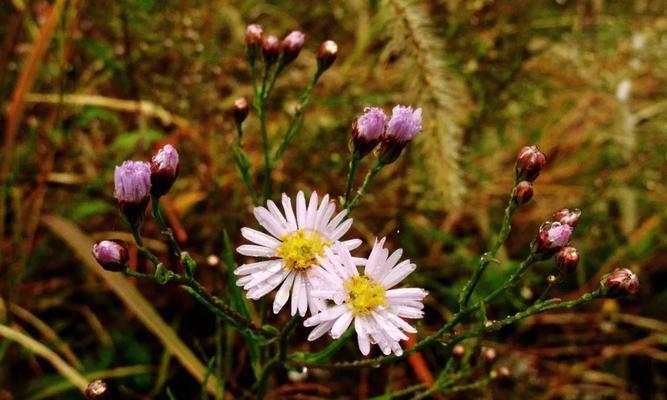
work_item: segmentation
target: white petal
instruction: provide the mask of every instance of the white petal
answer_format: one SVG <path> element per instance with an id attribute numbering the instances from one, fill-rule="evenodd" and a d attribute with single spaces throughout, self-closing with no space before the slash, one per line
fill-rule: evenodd
<path id="1" fill-rule="evenodd" d="M 350 251 L 355 249 L 361 245 L 362 244 L 362 240 L 358 239 L 349 239 L 351 240 L 342 241 L 341 244 L 346 247 Z"/>
<path id="2" fill-rule="evenodd" d="M 348 219 L 336 228 L 331 234 L 329 238 L 329 240 L 336 241 L 342 237 L 350 228 L 352 225 L 353 221 L 352 219 Z"/>
<path id="3" fill-rule="evenodd" d="M 299 289 L 300 295 L 299 299 L 298 306 L 299 315 L 303 317 L 308 309 L 309 299 L 309 295 L 307 285 L 307 279 L 304 273 L 302 272 L 298 274 L 302 277 L 300 284 L 301 288 Z"/>
<path id="4" fill-rule="evenodd" d="M 329 204 L 329 196 L 327 193 L 322 199 L 320 204 L 319 207 L 317 207 L 315 216 L 314 221 L 313 228 L 314 230 L 318 230 L 321 221 L 326 211 Z"/>
<path id="5" fill-rule="evenodd" d="M 266 234 L 256 230 L 249 228 L 245 227 L 241 229 L 242 236 L 253 243 L 267 247 L 276 249 L 281 245 L 280 241 Z"/>
<path id="6" fill-rule="evenodd" d="M 398 265 L 389 272 L 385 277 L 381 279 L 381 283 L 385 289 L 389 289 L 396 285 L 416 269 L 416 265 L 409 262 L 409 260 L 405 260 Z"/>
<path id="7" fill-rule="evenodd" d="M 311 195 L 306 214 L 306 227 L 311 230 L 313 230 L 316 228 L 315 221 L 317 212 L 318 204 L 318 196 L 316 192 L 313 192 Z"/>
<path id="8" fill-rule="evenodd" d="M 295 217 L 291 202 L 291 199 L 287 195 L 283 193 L 282 196 L 282 203 L 286 218 L 289 230 L 296 231 L 298 228 Z"/>
<path id="9" fill-rule="evenodd" d="M 273 257 L 275 254 L 275 249 L 270 248 L 262 246 L 254 245 L 242 245 L 237 248 L 237 252 L 243 255 L 254 257 Z"/>
<path id="10" fill-rule="evenodd" d="M 313 341 L 319 338 L 323 335 L 328 331 L 329 331 L 334 323 L 333 319 L 332 321 L 326 321 L 322 323 L 316 327 L 312 330 L 308 337 L 308 341 Z"/>
<path id="11" fill-rule="evenodd" d="M 386 298 L 389 300 L 405 300 L 420 301 L 429 294 L 426 290 L 419 288 L 399 288 L 397 289 L 390 289 L 385 292 Z"/>
<path id="12" fill-rule="evenodd" d="M 397 263 L 401 256 L 402 256 L 403 250 L 399 248 L 399 249 L 395 250 L 391 255 L 385 262 L 385 266 L 388 268 L 393 268 Z"/>
<path id="13" fill-rule="evenodd" d="M 399 328 L 406 332 L 411 333 L 417 333 L 417 329 L 412 326 L 391 312 L 385 312 L 387 313 L 383 314 L 386 318 Z"/>
<path id="14" fill-rule="evenodd" d="M 294 281 L 296 273 L 291 271 L 283 282 L 280 288 L 277 293 L 273 303 L 273 311 L 276 315 L 284 306 L 289 298 L 290 290 Z"/>
<path id="15" fill-rule="evenodd" d="M 301 273 L 296 273 L 294 283 L 292 288 L 291 305 L 291 314 L 292 316 L 296 315 L 299 305 L 299 300 L 301 295 L 301 282 L 303 278 Z"/>
<path id="16" fill-rule="evenodd" d="M 331 332 L 331 337 L 334 339 L 338 339 L 347 329 L 354 318 L 354 314 L 351 309 L 338 318 L 332 327 Z"/>
<path id="17" fill-rule="evenodd" d="M 335 216 L 329 223 L 327 226 L 327 230 L 332 231 L 336 228 L 347 214 L 348 210 L 343 210 Z"/>
<path id="18" fill-rule="evenodd" d="M 395 312 L 397 316 L 404 318 L 414 319 L 418 319 L 423 318 L 424 314 L 421 310 L 412 307 L 402 306 L 392 306 L 391 309 Z"/>
<path id="19" fill-rule="evenodd" d="M 281 225 L 284 230 L 288 230 L 289 228 L 288 224 L 285 218 L 282 213 L 276 205 L 272 200 L 268 200 L 267 203 L 267 207 L 273 216 L 279 221 Z"/>
<path id="20" fill-rule="evenodd" d="M 406 340 L 409 338 L 397 328 L 390 321 L 385 318 L 378 312 L 375 312 L 371 314 L 375 320 L 377 324 L 393 341 Z"/>
<path id="21" fill-rule="evenodd" d="M 358 346 L 360 350 L 363 355 L 368 355 L 370 351 L 370 342 L 364 326 L 363 318 L 355 318 L 355 330 L 357 333 Z"/>
<path id="22" fill-rule="evenodd" d="M 253 212 L 257 220 L 260 224 L 263 227 L 271 234 L 275 237 L 278 238 L 282 237 L 285 232 L 285 227 L 281 224 L 279 220 L 276 216 L 272 215 L 270 211 L 263 207 L 255 207 Z"/>
<path id="23" fill-rule="evenodd" d="M 326 231 L 329 221 L 336 209 L 335 204 L 329 202 L 324 208 L 323 214 L 319 217 L 318 222 L 316 229 L 321 232 Z"/>
<path id="24" fill-rule="evenodd" d="M 251 290 L 247 291 L 247 297 L 251 299 L 258 299 L 262 297 L 277 287 L 283 280 L 289 271 L 283 269 L 277 273 L 273 275 L 270 279 L 265 280 L 262 284 L 257 286 Z"/>
<path id="25" fill-rule="evenodd" d="M 342 314 L 350 308 L 345 304 L 341 305 L 337 305 L 329 308 L 324 311 L 312 316 L 304 321 L 304 326 L 308 327 L 316 325 L 321 323 L 325 321 L 329 321 L 338 318 Z"/>
<path id="26" fill-rule="evenodd" d="M 269 268 L 276 263 L 282 265 L 284 260 L 280 259 L 277 259 L 275 260 L 271 260 L 263 261 L 252 263 L 244 264 L 240 266 L 234 270 L 234 274 L 239 276 L 246 275 Z"/>
<path id="27" fill-rule="evenodd" d="M 296 215 L 299 229 L 306 228 L 306 213 L 307 213 L 304 193 L 300 190 L 297 195 L 297 200 Z"/>

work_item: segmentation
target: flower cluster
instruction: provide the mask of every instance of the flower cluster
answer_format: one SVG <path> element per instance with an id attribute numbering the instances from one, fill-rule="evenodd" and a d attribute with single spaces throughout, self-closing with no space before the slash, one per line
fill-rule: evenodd
<path id="1" fill-rule="evenodd" d="M 353 222 L 344 210 L 335 215 L 335 205 L 326 194 L 320 202 L 315 191 L 307 203 L 304 193 L 299 191 L 296 198 L 296 210 L 287 194 L 282 196 L 282 210 L 270 199 L 265 207 L 256 207 L 253 214 L 268 234 L 249 228 L 242 228 L 242 236 L 253 243 L 238 247 L 237 251 L 246 256 L 266 258 L 265 260 L 242 265 L 235 270 L 235 274 L 241 276 L 236 283 L 247 291 L 246 296 L 251 299 L 259 299 L 278 287 L 273 303 L 273 312 L 278 313 L 291 298 L 291 314 L 305 316 L 308 310 L 311 315 L 303 324 L 313 328 L 308 340 L 314 340 L 329 332 L 334 339 L 340 337 L 353 321 L 362 354 L 369 354 L 371 343 L 377 343 L 384 354 L 403 354 L 399 341 L 408 339 L 404 332 L 411 333 L 416 330 L 402 319 L 423 317 L 422 301 L 428 292 L 418 288 L 392 289 L 416 268 L 408 259 L 399 263 L 403 251 L 397 250 L 390 255 L 384 247 L 385 239 L 375 243 L 368 259 L 351 257 L 350 251 L 362 244 L 358 239 L 342 239 L 351 227 Z M 364 266 L 364 274 L 359 274 L 358 266 Z"/>

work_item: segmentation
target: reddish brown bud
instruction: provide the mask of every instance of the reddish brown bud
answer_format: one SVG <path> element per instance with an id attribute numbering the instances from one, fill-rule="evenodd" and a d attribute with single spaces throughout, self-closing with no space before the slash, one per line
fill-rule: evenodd
<path id="1" fill-rule="evenodd" d="M 638 277 L 633 272 L 626 268 L 617 268 L 615 271 L 604 276 L 601 281 L 601 286 L 606 292 L 607 297 L 617 297 L 629 294 L 635 294 L 639 291 L 640 285 Z"/>
<path id="2" fill-rule="evenodd" d="M 555 256 L 555 263 L 557 268 L 561 274 L 566 275 L 575 271 L 579 263 L 579 254 L 575 247 L 568 246 L 561 249 Z"/>
<path id="3" fill-rule="evenodd" d="M 511 377 L 511 372 L 509 368 L 505 366 L 501 366 L 497 371 L 498 378 L 505 380 L 510 379 Z"/>
<path id="4" fill-rule="evenodd" d="M 573 228 L 575 228 L 581 215 L 581 211 L 579 209 L 575 209 L 571 210 L 567 208 L 565 208 L 555 213 L 553 217 L 554 221 L 560 222 L 561 224 L 565 224 L 569 225 Z"/>
<path id="5" fill-rule="evenodd" d="M 497 351 L 493 348 L 488 347 L 490 348 L 483 347 L 481 351 L 481 356 L 483 360 L 487 362 L 491 362 L 495 360 L 497 356 Z"/>
<path id="6" fill-rule="evenodd" d="M 336 59 L 338 51 L 338 46 L 333 40 L 328 40 L 323 42 L 319 50 L 317 58 L 318 66 L 318 71 L 323 72 L 329 68 L 330 68 Z"/>
<path id="7" fill-rule="evenodd" d="M 88 384 L 85 391 L 85 395 L 87 400 L 102 400 L 111 399 L 109 392 L 109 387 L 105 381 L 101 380 L 95 380 Z"/>
<path id="8" fill-rule="evenodd" d="M 531 200 L 533 196 L 533 186 L 531 182 L 527 181 L 521 181 L 516 187 L 514 193 L 514 199 L 518 205 L 524 204 Z"/>
<path id="9" fill-rule="evenodd" d="M 518 155 L 515 167 L 516 171 L 516 180 L 523 180 L 534 181 L 539 175 L 546 162 L 546 156 L 535 146 L 525 146 L 520 151 Z"/>
<path id="10" fill-rule="evenodd" d="M 283 56 L 282 63 L 287 64 L 291 63 L 295 59 L 296 59 L 303 47 L 304 46 L 305 36 L 302 32 L 298 31 L 293 31 L 284 38 L 282 44 L 282 48 Z"/>
<path id="11" fill-rule="evenodd" d="M 461 359 L 465 354 L 465 349 L 463 345 L 457 344 L 459 345 L 454 346 L 452 350 L 452 356 L 458 359 Z"/>
<path id="12" fill-rule="evenodd" d="M 273 65 L 279 57 L 281 49 L 281 44 L 278 38 L 273 35 L 263 38 L 262 45 L 262 53 L 265 63 L 269 66 Z"/>
<path id="13" fill-rule="evenodd" d="M 247 48 L 248 56 L 252 65 L 255 61 L 262 43 L 263 31 L 261 26 L 257 24 L 251 24 L 246 27 L 245 36 L 245 40 Z"/>
<path id="14" fill-rule="evenodd" d="M 551 274 L 547 276 L 547 282 L 549 285 L 553 285 L 557 283 L 558 279 L 555 275 Z"/>
<path id="15" fill-rule="evenodd" d="M 152 157 L 150 165 L 151 175 L 151 194 L 156 197 L 160 197 L 168 192 L 178 176 L 179 168 L 179 156 L 177 150 L 171 145 L 167 144 Z"/>
<path id="16" fill-rule="evenodd" d="M 249 105 L 247 100 L 243 97 L 234 100 L 234 115 L 235 121 L 237 125 L 241 125 L 247 117 L 249 113 Z"/>

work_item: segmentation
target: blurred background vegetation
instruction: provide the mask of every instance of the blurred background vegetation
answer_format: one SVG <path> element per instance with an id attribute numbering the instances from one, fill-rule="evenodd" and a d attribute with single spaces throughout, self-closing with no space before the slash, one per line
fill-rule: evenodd
<path id="1" fill-rule="evenodd" d="M 580 207 L 584 212 L 573 241 L 583 257 L 579 269 L 551 294 L 568 299 L 595 288 L 602 274 L 627 265 L 640 275 L 641 293 L 629 299 L 600 301 L 575 311 L 538 316 L 466 346 L 474 353 L 482 345 L 495 348 L 499 356 L 490 364 L 506 366 L 512 373 L 511 382 L 458 393 L 457 398 L 667 399 L 667 246 L 665 218 L 667 199 L 667 5 L 664 1 L 544 0 L 493 1 L 427 0 L 304 2 L 299 1 L 5 0 L 0 7 L 0 96 L 3 145 L 0 161 L 0 332 L 0 399 L 81 398 L 64 372 L 48 361 L 57 356 L 87 379 L 103 376 L 120 387 L 122 398 L 164 398 L 168 387 L 179 400 L 199 397 L 205 366 L 219 350 L 227 398 L 243 397 L 253 379 L 243 342 L 180 289 L 126 279 L 103 271 L 90 262 L 90 242 L 109 237 L 129 240 L 112 198 L 113 167 L 128 158 L 147 159 L 161 144 L 173 143 L 181 153 L 181 176 L 163 203 L 178 240 L 203 266 L 197 276 L 212 290 L 225 296 L 229 281 L 222 251 L 225 230 L 235 246 L 241 243 L 239 227 L 252 223 L 251 203 L 228 150 L 235 133 L 229 111 L 235 97 L 252 95 L 243 40 L 245 25 L 257 21 L 266 32 L 281 35 L 298 28 L 307 34 L 304 51 L 275 86 L 269 119 L 275 142 L 288 123 L 293 108 L 315 70 L 315 55 L 323 39 L 339 43 L 339 59 L 319 82 L 301 132 L 275 170 L 276 193 L 302 190 L 339 195 L 344 190 L 351 123 L 366 105 L 414 104 L 424 109 L 425 131 L 398 162 L 383 170 L 355 214 L 354 234 L 368 242 L 385 234 L 392 248 L 403 247 L 419 267 L 411 282 L 428 288 L 427 317 L 419 329 L 427 333 L 436 329 L 456 305 L 456 295 L 495 235 L 513 179 L 513 161 L 522 144 L 537 144 L 547 155 L 548 165 L 536 183 L 534 200 L 516 214 L 510 239 L 480 285 L 480 290 L 494 289 L 526 253 L 539 224 L 561 207 Z M 423 366 L 408 361 L 377 369 L 345 371 L 310 371 L 304 376 L 277 374 L 270 398 L 365 398 L 425 381 Z M 488 318 L 500 318 L 538 298 L 554 265 L 547 261 L 534 270 L 513 293 L 488 311 Z M 255 170 L 259 170 L 263 153 L 253 113 L 246 127 L 246 147 Z M 293 350 L 317 350 L 323 343 L 306 343 L 304 331 L 297 331 L 290 345 Z M 437 353 L 427 353 L 426 372 L 444 364 Z M 132 267 L 145 272 L 150 266 L 133 250 Z M 152 220 L 142 227 L 147 238 L 160 239 Z M 350 360 L 359 356 L 352 344 L 336 357 Z M 166 247 L 156 240 L 148 244 L 167 258 Z M 269 320 L 277 325 L 287 320 L 283 313 Z"/>

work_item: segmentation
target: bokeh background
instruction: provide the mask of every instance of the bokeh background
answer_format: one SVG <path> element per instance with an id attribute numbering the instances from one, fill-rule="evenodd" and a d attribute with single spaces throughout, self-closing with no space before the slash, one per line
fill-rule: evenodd
<path id="1" fill-rule="evenodd" d="M 177 399 L 196 399 L 202 391 L 191 360 L 209 360 L 220 350 L 227 398 L 244 397 L 253 381 L 242 340 L 178 288 L 127 279 L 101 271 L 90 261 L 90 242 L 109 237 L 130 240 L 112 197 L 113 167 L 128 158 L 146 159 L 165 142 L 175 145 L 181 154 L 180 177 L 164 202 L 169 222 L 183 246 L 200 262 L 198 277 L 210 289 L 224 297 L 230 281 L 222 251 L 224 232 L 239 246 L 239 227 L 253 223 L 252 205 L 229 151 L 235 132 L 229 110 L 235 98 L 252 94 L 243 40 L 246 23 L 261 23 L 266 32 L 282 36 L 297 28 L 307 34 L 305 49 L 277 83 L 268 121 L 274 144 L 284 131 L 297 100 L 314 73 L 319 43 L 330 38 L 339 44 L 338 60 L 319 82 L 300 133 L 274 172 L 275 195 L 303 190 L 340 195 L 344 190 L 351 122 L 367 106 L 415 105 L 424 109 L 424 131 L 397 162 L 381 172 L 355 215 L 354 235 L 370 241 L 386 235 L 392 248 L 403 247 L 419 267 L 409 280 L 430 290 L 422 332 L 433 332 L 454 309 L 457 294 L 497 231 L 513 180 L 513 162 L 521 145 L 537 143 L 549 161 L 535 185 L 535 199 L 516 213 L 510 238 L 480 284 L 482 292 L 497 287 L 528 251 L 528 245 L 540 224 L 560 207 L 578 207 L 584 211 L 573 240 L 583 257 L 579 268 L 551 293 L 567 299 L 596 288 L 601 275 L 623 265 L 639 273 L 641 293 L 627 299 L 599 301 L 576 310 L 536 317 L 467 345 L 472 352 L 483 346 L 496 348 L 498 357 L 481 370 L 503 365 L 511 370 L 512 380 L 450 395 L 457 398 L 665 399 L 667 391 L 667 245 L 665 220 L 667 159 L 667 4 L 663 1 L 548 0 L 303 1 L 5 0 L 0 7 L 0 96 L 3 145 L 0 157 L 0 323 L 12 332 L 20 332 L 58 355 L 88 379 L 103 377 L 118 386 L 124 399 L 164 398 L 168 387 Z M 423 381 L 422 367 L 407 361 L 377 369 L 276 375 L 269 398 L 366 398 Z M 37 350 L 0 336 L 0 399 L 82 398 Z M 536 300 L 554 269 L 552 262 L 544 262 L 487 313 L 498 319 Z M 252 112 L 245 128 L 246 148 L 255 171 L 261 166 L 262 154 L 256 116 Z M 153 221 L 142 227 L 149 246 L 165 258 L 169 256 Z M 297 330 L 290 343 L 292 351 L 318 350 L 323 344 L 305 342 L 305 330 Z M 149 264 L 132 249 L 132 268 L 149 272 Z M 445 361 L 428 352 L 427 365 L 434 373 Z M 336 357 L 349 360 L 359 356 L 352 344 Z M 271 316 L 271 323 L 285 323 L 287 315 Z M 366 159 L 359 180 L 371 163 Z"/>

